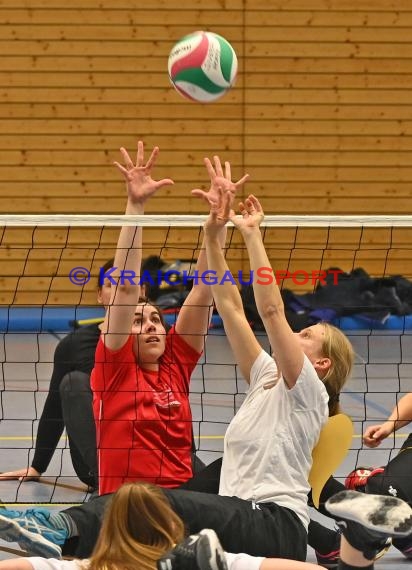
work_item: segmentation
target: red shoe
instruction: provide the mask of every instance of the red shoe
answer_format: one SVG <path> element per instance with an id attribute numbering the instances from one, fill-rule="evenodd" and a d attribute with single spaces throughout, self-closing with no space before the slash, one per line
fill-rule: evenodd
<path id="1" fill-rule="evenodd" d="M 360 467 L 350 472 L 346 478 L 344 484 L 346 489 L 359 491 L 363 491 L 362 487 L 364 488 L 369 478 L 374 475 L 384 472 L 384 468 L 382 467 L 372 468 L 374 467 Z"/>

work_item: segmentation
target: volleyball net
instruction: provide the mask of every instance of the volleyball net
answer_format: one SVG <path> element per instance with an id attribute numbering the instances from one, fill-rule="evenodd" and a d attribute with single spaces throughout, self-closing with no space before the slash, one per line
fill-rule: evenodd
<path id="1" fill-rule="evenodd" d="M 247 318 L 265 349 L 269 346 L 253 300 L 252 279 L 277 280 L 282 291 L 287 317 L 294 331 L 325 319 L 341 328 L 353 343 L 357 356 L 353 377 L 347 385 L 341 398 L 341 407 L 355 422 L 355 435 L 350 453 L 336 476 L 343 477 L 356 466 L 384 464 L 398 451 L 408 428 L 387 439 L 378 450 L 363 449 L 361 435 L 367 425 L 382 422 L 403 395 L 412 390 L 412 270 L 410 264 L 412 249 L 412 216 L 267 216 L 262 225 L 264 241 L 273 270 L 263 267 L 260 275 L 250 276 L 247 253 L 240 234 L 230 223 L 225 253 L 235 286 L 240 288 Z M 169 324 L 173 323 L 195 278 L 211 283 L 215 275 L 194 275 L 194 269 L 202 239 L 203 216 L 0 216 L 1 287 L 0 292 L 0 472 L 29 467 L 34 454 L 38 424 L 49 388 L 55 346 L 72 329 L 103 319 L 103 311 L 96 301 L 96 289 L 101 268 L 114 255 L 120 225 L 143 225 L 143 257 L 148 264 L 149 297 L 161 307 Z M 206 464 L 221 456 L 226 427 L 244 399 L 246 385 L 233 359 L 219 315 L 214 313 L 203 358 L 193 374 L 190 388 L 194 438 L 198 455 Z M 0 496 L 4 502 L 78 502 L 85 498 L 85 489 L 73 471 L 66 437 L 62 436 L 49 466 L 39 483 L 0 482 Z"/>

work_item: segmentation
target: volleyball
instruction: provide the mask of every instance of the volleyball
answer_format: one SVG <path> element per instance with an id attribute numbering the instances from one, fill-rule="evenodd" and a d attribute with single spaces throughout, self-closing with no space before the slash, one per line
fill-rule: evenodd
<path id="1" fill-rule="evenodd" d="M 180 39 L 171 50 L 168 61 L 168 69 L 170 80 L 177 91 L 183 96 L 191 100 L 205 103 L 214 101 L 224 95 L 232 86 L 236 78 L 238 64 L 236 54 L 230 43 L 221 36 L 211 32 L 197 31 Z"/>

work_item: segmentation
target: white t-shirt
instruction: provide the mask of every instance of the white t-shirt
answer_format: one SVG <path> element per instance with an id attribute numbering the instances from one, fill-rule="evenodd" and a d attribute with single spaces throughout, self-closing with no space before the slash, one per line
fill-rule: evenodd
<path id="1" fill-rule="evenodd" d="M 24 559 L 31 564 L 34 570 L 87 570 L 88 563 L 87 559 L 82 561 L 78 560 L 69 560 L 47 559 L 36 557 L 29 557 Z M 261 564 L 264 558 L 260 557 L 254 557 L 244 554 L 233 554 L 225 553 L 227 563 L 229 570 L 259 570 Z"/>
<path id="2" fill-rule="evenodd" d="M 312 463 L 312 451 L 319 438 L 321 429 L 328 419 L 328 395 L 326 389 L 309 360 L 305 355 L 302 370 L 294 387 L 289 389 L 281 376 L 274 386 L 273 383 L 277 376 L 277 368 L 274 359 L 263 350 L 251 367 L 250 387 L 243 403 L 226 431 L 219 494 L 259 502 L 275 502 L 294 511 L 307 529 L 309 522 L 307 495 L 310 489 L 308 478 Z"/>
<path id="3" fill-rule="evenodd" d="M 29 562 L 33 567 L 34 570 L 87 570 L 88 564 L 88 560 L 71 560 L 51 559 L 47 559 L 39 557 L 28 557 L 24 559 Z"/>

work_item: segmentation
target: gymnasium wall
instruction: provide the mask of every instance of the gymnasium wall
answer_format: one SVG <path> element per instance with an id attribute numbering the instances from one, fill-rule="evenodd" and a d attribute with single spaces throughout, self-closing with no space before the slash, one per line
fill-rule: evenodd
<path id="1" fill-rule="evenodd" d="M 160 191 L 146 211 L 161 214 L 205 213 L 204 205 L 190 196 L 190 188 L 208 186 L 202 157 L 217 153 L 231 161 L 235 178 L 248 171 L 252 178 L 245 191 L 257 193 L 268 214 L 406 214 L 412 211 L 412 42 L 412 6 L 409 0 L 162 0 L 119 0 L 112 2 L 101 0 L 0 0 L 0 185 L 1 213 L 123 213 L 125 198 L 123 181 L 111 163 L 119 158 L 119 146 L 133 150 L 141 137 L 149 148 L 156 144 L 161 148 L 156 177 L 173 177 L 175 186 Z M 71 266 L 87 260 L 93 269 L 111 255 L 118 231 L 38 230 L 6 230 L 1 233 L 0 303 L 89 303 L 95 300 L 92 283 L 84 291 L 74 290 L 64 275 Z M 236 87 L 219 101 L 205 106 L 184 100 L 170 86 L 167 74 L 167 56 L 176 39 L 199 28 L 214 31 L 229 39 L 238 54 L 240 68 Z M 342 266 L 345 270 L 361 265 L 373 274 L 409 273 L 411 230 L 386 230 L 326 236 L 323 230 L 300 233 L 296 267 Z M 294 232 L 270 229 L 265 238 L 272 260 L 287 260 Z M 197 232 L 175 229 L 172 245 L 161 252 L 168 259 L 192 255 L 190 246 L 198 240 Z M 165 236 L 161 231 L 146 231 L 147 253 L 158 253 Z M 244 266 L 244 252 L 235 248 L 230 254 L 230 267 Z M 330 241 L 341 244 L 329 252 Z M 93 261 L 97 242 L 101 248 Z"/>

